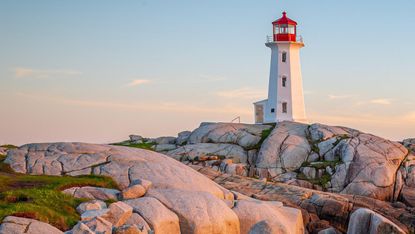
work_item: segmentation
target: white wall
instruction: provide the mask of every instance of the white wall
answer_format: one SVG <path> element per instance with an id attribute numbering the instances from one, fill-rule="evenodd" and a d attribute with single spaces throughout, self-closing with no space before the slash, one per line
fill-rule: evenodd
<path id="1" fill-rule="evenodd" d="M 266 46 L 270 48 L 271 50 L 270 72 L 269 78 L 268 93 L 268 100 L 266 106 L 266 108 L 264 108 L 264 122 L 268 123 L 271 122 L 275 122 L 277 109 L 277 104 L 276 106 L 278 92 L 277 87 L 278 67 L 279 56 L 278 47 L 276 43 L 266 43 Z M 275 113 L 271 113 L 271 108 L 275 108 Z"/>
<path id="2" fill-rule="evenodd" d="M 303 43 L 285 42 L 272 42 L 265 45 L 271 49 L 271 56 L 269 82 L 268 93 L 268 100 L 266 103 L 264 110 L 264 122 L 278 122 L 286 120 L 300 122 L 306 122 L 304 100 L 302 82 L 302 78 L 300 60 L 300 55 L 299 50 L 303 47 Z M 283 113 L 282 106 L 283 101 L 287 103 L 287 113 Z M 287 57 L 286 62 L 282 62 L 282 53 L 287 52 Z M 282 87 L 282 78 L 287 77 L 286 87 Z M 271 108 L 275 108 L 275 112 L 271 113 Z"/>

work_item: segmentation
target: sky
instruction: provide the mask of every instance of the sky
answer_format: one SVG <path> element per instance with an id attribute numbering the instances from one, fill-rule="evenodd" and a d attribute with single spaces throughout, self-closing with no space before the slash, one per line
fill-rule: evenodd
<path id="1" fill-rule="evenodd" d="M 415 47 L 414 43 L 415 5 L 414 0 L 352 0 L 344 1 L 322 0 L 225 0 L 200 1 L 196 0 L 126 0 L 122 1 L 92 0 L 57 1 L 53 0 L 0 0 L 0 144 L 21 144 L 37 142 L 75 141 L 98 143 L 109 143 L 127 139 L 129 134 L 138 134 L 148 137 L 175 135 L 182 130 L 194 130 L 202 122 L 228 122 L 240 115 L 242 122 L 253 123 L 254 119 L 252 103 L 266 98 L 269 72 L 270 50 L 264 45 L 266 37 L 272 33 L 271 22 L 281 17 L 281 12 L 286 10 L 288 16 L 298 22 L 298 32 L 304 38 L 305 46 L 301 52 L 301 60 L 306 109 L 309 122 L 346 126 L 394 140 L 415 137 Z"/>

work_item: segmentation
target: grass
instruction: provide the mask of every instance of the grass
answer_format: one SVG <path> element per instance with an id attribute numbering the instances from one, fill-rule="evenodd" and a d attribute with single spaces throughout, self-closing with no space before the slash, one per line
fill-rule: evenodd
<path id="1" fill-rule="evenodd" d="M 93 186 L 111 188 L 117 188 L 116 183 L 110 178 L 90 175 L 86 176 L 71 177 L 67 176 L 37 176 L 14 173 L 8 165 L 3 163 L 5 156 L 0 154 L 0 222 L 7 216 L 11 215 L 35 219 L 44 222 L 48 223 L 64 231 L 70 229 L 80 218 L 75 209 L 81 203 L 86 199 L 78 199 L 62 193 L 61 190 L 76 186 Z"/>
<path id="2" fill-rule="evenodd" d="M 152 147 L 156 144 L 154 143 L 145 142 L 141 143 L 131 143 L 128 141 L 123 141 L 125 142 L 114 143 L 110 145 L 124 146 L 136 148 L 147 149 L 145 150 L 150 150 L 154 151 L 154 149 Z"/>
<path id="3" fill-rule="evenodd" d="M 12 149 L 19 148 L 17 146 L 9 144 L 4 144 L 6 145 L 0 145 L 0 147 L 2 147 L 8 149 Z"/>
<path id="4" fill-rule="evenodd" d="M 261 146 L 265 140 L 271 133 L 275 127 L 275 124 L 270 126 L 272 126 L 272 127 L 268 129 L 263 130 L 261 134 L 261 138 L 259 142 L 253 147 L 251 148 L 254 149 L 260 149 Z"/>
<path id="5" fill-rule="evenodd" d="M 304 180 L 311 182 L 312 184 L 316 184 L 321 186 L 324 188 L 326 188 L 327 183 L 331 181 L 331 176 L 326 170 L 320 178 L 311 179 L 307 178 L 304 174 L 300 173 L 297 174 L 297 179 Z M 316 170 L 328 168 L 327 167 L 335 168 L 337 165 L 342 163 L 340 160 L 338 161 L 323 161 L 311 162 L 311 163 L 306 161 L 302 163 L 301 167 L 312 167 L 316 169 Z"/>
<path id="6" fill-rule="evenodd" d="M 303 167 L 312 167 L 318 169 L 324 169 L 328 166 L 334 168 L 339 164 L 342 163 L 339 159 L 338 161 L 325 161 L 309 162 L 304 162 L 302 166 Z"/>

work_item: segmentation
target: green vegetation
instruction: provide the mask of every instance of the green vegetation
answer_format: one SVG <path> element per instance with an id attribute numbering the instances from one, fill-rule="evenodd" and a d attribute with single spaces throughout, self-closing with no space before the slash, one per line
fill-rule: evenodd
<path id="1" fill-rule="evenodd" d="M 297 179 L 304 180 L 311 182 L 313 184 L 319 185 L 323 187 L 324 188 L 326 188 L 327 183 L 331 181 L 331 176 L 326 170 L 320 178 L 310 179 L 308 178 L 302 173 L 298 170 Z M 316 169 L 317 171 L 329 167 L 333 168 L 333 169 L 338 165 L 342 163 L 339 159 L 338 161 L 327 161 L 307 162 L 307 161 L 302 163 L 301 167 L 312 167 Z"/>
<path id="2" fill-rule="evenodd" d="M 311 143 L 310 146 L 311 146 L 311 150 L 319 155 L 320 155 L 320 149 L 315 143 Z"/>
<path id="3" fill-rule="evenodd" d="M 124 142 L 114 143 L 110 145 L 124 146 L 138 148 L 149 150 L 153 150 L 153 146 L 157 144 L 143 141 L 145 142 L 139 143 L 132 143 L 129 141 L 122 141 Z"/>
<path id="4" fill-rule="evenodd" d="M 37 176 L 14 173 L 10 167 L 4 163 L 5 156 L 0 154 L 0 222 L 7 216 L 11 215 L 35 219 L 48 223 L 62 230 L 67 230 L 74 225 L 80 218 L 75 209 L 85 199 L 78 199 L 65 194 L 59 191 L 76 186 L 94 186 L 110 188 L 117 188 L 116 183 L 110 178 L 92 175 L 75 177 L 63 176 Z"/>
<path id="5" fill-rule="evenodd" d="M 0 147 L 2 147 L 8 149 L 12 149 L 19 148 L 17 146 L 9 144 L 5 144 L 7 145 L 0 145 Z"/>
<path id="6" fill-rule="evenodd" d="M 323 186 L 321 187 L 326 188 L 327 183 L 331 181 L 331 175 L 326 172 L 324 172 L 324 173 L 320 178 L 310 179 L 308 178 L 302 173 L 297 174 L 297 179 L 304 180 L 309 182 L 313 184 Z"/>
<path id="7" fill-rule="evenodd" d="M 270 124 L 272 127 L 268 129 L 263 130 L 261 134 L 261 138 L 260 141 L 251 149 L 260 149 L 261 146 L 265 140 L 271 133 L 275 127 L 275 124 L 272 125 Z"/>
<path id="8" fill-rule="evenodd" d="M 342 135 L 338 135 L 337 138 L 336 142 L 332 144 L 334 145 L 332 146 L 336 146 L 343 140 L 348 139 L 351 137 L 345 134 Z"/>
<path id="9" fill-rule="evenodd" d="M 341 163 L 343 163 L 339 160 L 337 161 L 325 161 L 309 162 L 304 162 L 302 165 L 302 167 L 312 167 L 317 169 L 324 169 L 328 166 L 332 168 L 335 168 L 335 166 Z"/>

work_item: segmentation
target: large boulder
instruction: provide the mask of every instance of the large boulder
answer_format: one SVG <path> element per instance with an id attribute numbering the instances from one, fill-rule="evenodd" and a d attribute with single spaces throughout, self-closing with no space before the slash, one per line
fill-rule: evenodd
<path id="1" fill-rule="evenodd" d="M 149 143 L 160 144 L 160 145 L 167 144 L 174 144 L 176 143 L 176 139 L 175 137 L 167 136 L 162 136 L 164 137 L 160 137 L 151 139 L 148 140 Z"/>
<path id="2" fill-rule="evenodd" d="M 166 189 L 164 190 L 150 190 L 149 196 L 157 198 L 159 200 L 178 215 L 180 219 L 180 228 L 182 233 L 224 233 L 235 234 L 239 233 L 239 220 L 237 215 L 222 201 L 214 198 L 212 194 L 205 192 L 193 192 L 189 191 L 184 194 L 177 190 L 171 189 Z"/>
<path id="3" fill-rule="evenodd" d="M 154 145 L 153 147 L 155 151 L 160 152 L 168 151 L 176 149 L 178 147 L 174 144 L 157 144 L 159 145 Z"/>
<path id="4" fill-rule="evenodd" d="M 116 202 L 109 205 L 109 212 L 103 216 L 101 216 L 107 220 L 107 221 L 111 222 L 114 227 L 119 227 L 125 224 L 126 222 L 131 216 L 133 212 L 133 208 L 127 204 L 121 201 L 117 202 Z"/>
<path id="5" fill-rule="evenodd" d="M 123 200 L 130 199 L 138 198 L 144 196 L 144 195 L 146 192 L 146 188 L 140 184 L 134 184 L 136 185 L 131 185 L 131 186 L 123 190 L 122 189 L 121 196 Z"/>
<path id="6" fill-rule="evenodd" d="M 273 127 L 269 125 L 255 125 L 251 124 L 229 123 L 202 123 L 199 128 L 193 131 L 188 140 L 188 144 L 205 143 L 215 143 L 236 144 L 246 149 L 254 148 L 260 141 L 262 136 L 263 131 Z"/>
<path id="7" fill-rule="evenodd" d="M 145 221 L 143 217 L 137 213 L 132 213 L 132 214 L 128 220 L 126 221 L 125 225 L 136 226 L 138 230 L 142 232 L 143 233 L 150 233 L 151 228 L 150 228 L 149 224 Z"/>
<path id="8" fill-rule="evenodd" d="M 92 210 L 99 210 L 106 209 L 107 207 L 106 203 L 100 200 L 92 200 L 90 201 L 84 202 L 78 205 L 78 206 L 76 209 L 79 214 L 81 214 L 87 211 Z"/>
<path id="9" fill-rule="evenodd" d="M 353 212 L 350 218 L 350 220 L 347 233 L 350 234 L 404 234 L 405 232 L 400 228 L 392 222 L 379 214 L 371 210 L 363 208 L 360 208 Z"/>
<path id="10" fill-rule="evenodd" d="M 66 233 L 71 234 L 94 234 L 96 233 L 92 231 L 87 225 L 82 222 L 78 222 L 69 232 Z"/>
<path id="11" fill-rule="evenodd" d="M 401 191 L 401 193 L 402 201 L 408 205 L 408 206 L 415 207 L 415 188 L 413 187 L 409 187 L 405 185 L 404 185 Z"/>
<path id="12" fill-rule="evenodd" d="M 85 186 L 83 187 L 74 187 L 67 189 L 66 189 L 61 192 L 68 194 L 77 198 L 91 199 L 106 200 L 117 200 L 118 197 L 120 192 L 119 190 L 113 189 L 102 188 L 98 187 Z"/>
<path id="13" fill-rule="evenodd" d="M 179 133 L 178 132 L 178 136 L 176 140 L 176 144 L 178 145 L 182 145 L 186 144 L 189 138 L 192 133 L 191 131 L 183 131 Z"/>
<path id="14" fill-rule="evenodd" d="M 3 221 L 0 225 L 0 234 L 18 234 L 22 233 L 33 234 L 45 233 L 52 234 L 63 234 L 63 232 L 56 228 L 46 223 L 41 222 L 36 220 L 25 218 L 12 216 L 8 216 L 3 219 Z"/>
<path id="15" fill-rule="evenodd" d="M 198 143 L 196 144 L 184 145 L 175 150 L 169 151 L 166 154 L 177 160 L 182 161 L 194 161 L 194 160 L 198 161 L 200 158 L 208 156 L 217 156 L 221 158 L 231 159 L 234 163 L 247 163 L 247 151 L 242 148 L 241 146 L 233 144 L 226 144 L 204 143 Z"/>
<path id="16" fill-rule="evenodd" d="M 85 222 L 84 224 L 94 233 L 111 234 L 113 229 L 113 227 L 112 223 L 101 217 L 97 217 L 93 219 Z M 85 227 L 81 225 L 82 229 L 87 228 Z M 85 232 L 88 233 L 88 231 Z"/>
<path id="17" fill-rule="evenodd" d="M 130 141 L 134 143 L 141 143 L 143 141 L 143 137 L 139 135 L 129 135 Z"/>
<path id="18" fill-rule="evenodd" d="M 267 202 L 251 199 L 245 199 L 243 200 L 238 200 L 234 208 L 233 209 L 239 218 L 241 230 L 241 234 L 256 233 L 285 233 L 300 234 L 304 233 L 303 222 L 300 210 L 285 207 L 279 202 Z"/>
<path id="19" fill-rule="evenodd" d="M 307 133 L 308 125 L 290 122 L 284 122 L 277 125 L 275 129 L 271 133 L 269 137 L 265 140 L 260 149 L 256 163 L 256 167 L 259 169 L 266 169 L 268 172 L 270 177 L 274 177 L 284 173 L 293 171 L 299 169 L 303 163 L 307 160 L 307 156 L 311 154 L 311 148 L 307 139 Z"/>
<path id="20" fill-rule="evenodd" d="M 167 208 L 158 200 L 154 198 L 150 197 L 142 197 L 144 198 L 133 199 L 124 201 L 133 208 L 133 211 L 139 214 L 147 221 L 151 228 L 156 233 L 172 233 L 170 234 L 180 233 L 180 229 L 179 220 L 178 216 L 173 212 Z"/>

